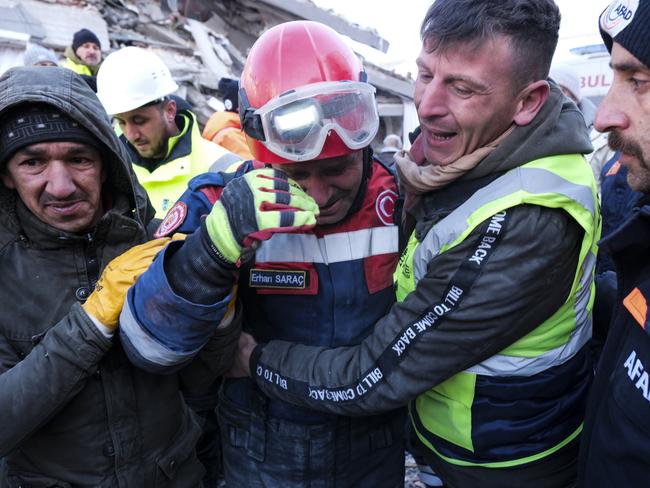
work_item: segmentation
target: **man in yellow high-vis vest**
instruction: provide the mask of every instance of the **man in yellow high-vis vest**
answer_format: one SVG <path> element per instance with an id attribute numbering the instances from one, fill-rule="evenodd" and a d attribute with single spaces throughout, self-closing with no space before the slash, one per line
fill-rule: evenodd
<path id="1" fill-rule="evenodd" d="M 61 66 L 69 69 L 81 75 L 92 76 L 96 76 L 101 65 L 102 59 L 101 43 L 95 33 L 85 28 L 74 33 L 71 45 L 67 47 L 64 53 L 66 58 L 61 64 Z"/>
<path id="2" fill-rule="evenodd" d="M 575 483 L 577 448 L 592 371 L 587 344 L 590 338 L 594 262 L 600 222 L 596 188 L 592 172 L 582 156 L 591 150 L 587 129 L 577 108 L 547 76 L 558 37 L 560 14 L 553 0 L 437 0 L 430 8 L 420 29 L 424 47 L 419 55 L 415 99 L 421 126 L 409 154 L 398 154 L 395 161 L 406 196 L 403 224 L 408 241 L 395 274 L 398 302 L 360 345 L 333 349 L 310 347 L 278 341 L 258 345 L 245 333 L 240 340 L 240 355 L 234 375 L 250 373 L 264 392 L 299 405 L 341 414 L 360 415 L 383 411 L 409 402 L 415 451 L 440 477 L 446 486 L 480 487 L 524 486 L 528 488 L 569 486 Z"/>
<path id="3" fill-rule="evenodd" d="M 158 56 L 150 51 L 135 47 L 126 47 L 107 56 L 97 77 L 97 94 L 108 114 L 113 116 L 119 127 L 120 138 L 126 147 L 139 182 L 144 186 L 155 209 L 157 218 L 162 218 L 185 190 L 190 179 L 204 172 L 224 170 L 234 163 L 242 159 L 218 145 L 202 138 L 195 115 L 183 99 L 172 95 L 178 88 L 168 68 Z"/>

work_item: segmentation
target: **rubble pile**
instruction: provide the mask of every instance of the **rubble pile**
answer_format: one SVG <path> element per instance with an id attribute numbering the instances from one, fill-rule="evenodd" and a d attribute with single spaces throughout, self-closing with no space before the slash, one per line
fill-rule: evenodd
<path id="1" fill-rule="evenodd" d="M 222 77 L 236 78 L 240 75 L 247 52 L 262 32 L 279 23 L 299 19 L 316 20 L 327 24 L 359 44 L 372 48 L 377 52 L 386 51 L 388 43 L 373 30 L 363 28 L 317 6 L 308 0 L 23 0 L 0 0 L 0 56 L 5 56 L 1 71 L 19 63 L 21 54 L 27 40 L 52 48 L 60 55 L 70 43 L 73 33 L 81 28 L 87 28 L 95 32 L 101 41 L 104 54 L 124 46 L 133 45 L 153 49 L 169 67 L 181 88 L 179 95 L 187 99 L 194 107 L 200 123 L 204 124 L 218 106 L 217 84 Z M 370 81 L 377 89 L 377 97 L 382 124 L 375 142 L 379 144 L 387 132 L 401 133 L 408 110 L 412 112 L 413 81 L 373 64 L 366 59 L 364 64 Z M 2 32 L 12 32 L 18 37 L 2 38 Z M 8 48 L 2 53 L 3 46 Z"/>

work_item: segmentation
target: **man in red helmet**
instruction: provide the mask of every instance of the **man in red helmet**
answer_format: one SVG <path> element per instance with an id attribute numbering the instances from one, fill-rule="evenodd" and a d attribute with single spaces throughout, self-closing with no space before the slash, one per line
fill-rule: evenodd
<path id="1" fill-rule="evenodd" d="M 244 312 L 247 330 L 259 341 L 282 340 L 308 345 L 333 347 L 358 344 L 394 303 L 392 276 L 398 257 L 398 229 L 393 220 L 398 191 L 393 175 L 371 156 L 370 146 L 379 124 L 373 86 L 366 82 L 362 66 L 355 54 L 332 29 L 318 23 L 301 21 L 279 25 L 265 33 L 252 47 L 241 77 L 240 116 L 254 160 L 244 164 L 235 174 L 211 173 L 196 177 L 157 230 L 159 236 L 180 232 L 192 233 L 183 244 L 172 246 L 129 292 L 121 321 L 121 339 L 132 361 L 149 371 L 168 371 L 189 360 L 215 331 L 218 322 L 235 307 L 235 291 Z M 317 412 L 266 397 L 250 378 L 226 378 L 217 407 L 222 435 L 226 483 L 230 486 L 403 486 L 404 408 L 366 417 L 349 417 Z"/>
<path id="2" fill-rule="evenodd" d="M 407 156 L 396 155 L 397 170 L 406 192 L 406 232 L 411 235 L 395 272 L 397 303 L 359 345 L 329 349 L 274 340 L 252 347 L 250 335 L 240 335 L 243 354 L 236 363 L 249 369 L 258 386 L 269 396 L 327 412 L 350 415 L 377 413 L 408 402 L 415 453 L 450 487 L 554 487 L 575 486 L 577 452 L 592 369 L 590 361 L 591 312 L 594 296 L 593 275 L 600 228 L 597 193 L 593 175 L 582 155 L 590 151 L 588 132 L 581 115 L 548 76 L 560 24 L 560 12 L 554 0 L 435 0 L 423 20 L 414 99 L 421 128 Z M 637 32 L 648 24 L 639 22 Z"/>

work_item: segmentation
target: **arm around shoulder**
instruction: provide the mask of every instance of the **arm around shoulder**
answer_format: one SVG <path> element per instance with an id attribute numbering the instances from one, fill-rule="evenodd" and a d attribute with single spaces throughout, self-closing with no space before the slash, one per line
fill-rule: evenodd
<path id="1" fill-rule="evenodd" d="M 521 206 L 508 210 L 511 215 L 505 223 L 502 238 L 471 283 L 459 286 L 465 264 L 481 246 L 483 231 L 480 225 L 460 244 L 430 260 L 426 272 L 409 295 L 376 324 L 374 331 L 358 346 L 330 349 L 273 341 L 256 349 L 251 360 L 251 373 L 265 393 L 299 405 L 340 414 L 363 415 L 391 409 L 404 404 L 456 374 L 491 357 L 527 334 L 548 318 L 567 300 L 575 275 L 583 230 L 563 211 L 533 206 Z"/>

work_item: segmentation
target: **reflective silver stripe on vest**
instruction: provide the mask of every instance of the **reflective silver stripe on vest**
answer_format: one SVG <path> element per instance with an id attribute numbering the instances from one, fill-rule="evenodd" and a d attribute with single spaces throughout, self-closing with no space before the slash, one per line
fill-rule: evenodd
<path id="1" fill-rule="evenodd" d="M 579 284 L 575 296 L 574 314 L 575 314 L 576 327 L 570 336 L 566 344 L 533 358 L 508 356 L 498 354 L 491 357 L 479 364 L 467 369 L 466 371 L 487 376 L 531 376 L 552 367 L 563 363 L 575 355 L 585 345 L 592 335 L 592 318 L 586 309 L 591 295 L 591 286 L 592 273 L 595 268 L 596 256 L 590 251 L 583 262 Z"/>
<path id="2" fill-rule="evenodd" d="M 245 160 L 243 158 L 233 153 L 228 152 L 221 156 L 216 160 L 212 164 L 208 170 L 210 172 L 216 172 L 225 171 L 232 165 L 237 162 L 242 162 Z"/>
<path id="3" fill-rule="evenodd" d="M 535 357 L 524 357 L 501 355 L 497 354 L 477 365 L 466 369 L 467 372 L 488 376 L 531 376 L 563 363 L 572 358 L 588 341 L 591 337 L 592 325 L 591 317 L 589 315 L 586 321 L 582 322 L 579 326 L 575 328 L 566 344 Z"/>
<path id="4" fill-rule="evenodd" d="M 576 292 L 576 296 L 574 310 L 577 325 L 588 323 L 591 325 L 591 315 L 588 311 L 588 304 L 591 297 L 591 285 L 594 275 L 596 263 L 596 255 L 590 250 L 583 262 L 580 279 L 579 286 Z M 590 326 L 588 332 L 591 338 L 592 329 Z"/>
<path id="5" fill-rule="evenodd" d="M 312 234 L 275 234 L 267 241 L 262 242 L 256 253 L 256 262 L 286 262 L 319 263 L 328 264 L 366 258 L 367 257 L 398 252 L 398 226 L 383 226 L 354 231 L 332 234 L 318 238 Z"/>
<path id="6" fill-rule="evenodd" d="M 464 203 L 431 228 L 414 253 L 413 262 L 415 285 L 426 274 L 428 263 L 440 253 L 441 248 L 454 242 L 467 228 L 467 222 L 471 215 L 480 208 L 490 202 L 522 190 L 531 194 L 552 193 L 561 194 L 583 206 L 594 215 L 595 211 L 592 192 L 589 186 L 575 184 L 546 169 L 520 167 L 510 171 L 475 193 Z"/>
<path id="7" fill-rule="evenodd" d="M 590 251 L 584 261 L 582 266 L 580 282 L 576 295 L 574 311 L 576 319 L 576 327 L 569 338 L 566 344 L 533 358 L 508 356 L 497 354 L 479 364 L 469 368 L 466 371 L 487 376 L 531 376 L 563 363 L 575 355 L 585 345 L 592 335 L 592 317 L 587 311 L 587 306 L 590 298 L 592 273 L 595 266 L 596 256 Z"/>
<path id="8" fill-rule="evenodd" d="M 132 345 L 144 360 L 158 366 L 170 366 L 181 364 L 195 355 L 201 348 L 194 351 L 180 353 L 164 346 L 142 328 L 134 316 L 130 308 L 129 301 L 126 300 L 120 315 L 120 333 L 125 334 Z"/>

